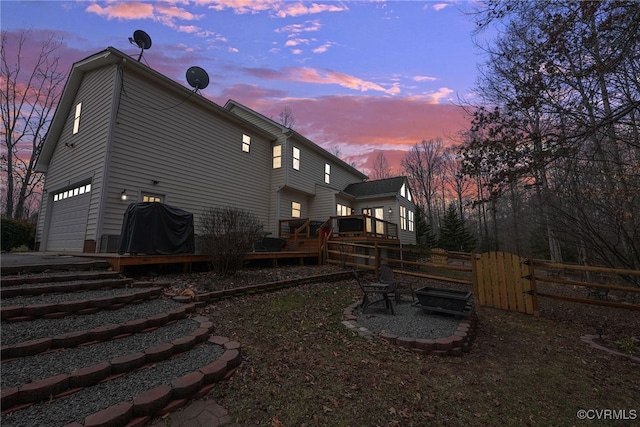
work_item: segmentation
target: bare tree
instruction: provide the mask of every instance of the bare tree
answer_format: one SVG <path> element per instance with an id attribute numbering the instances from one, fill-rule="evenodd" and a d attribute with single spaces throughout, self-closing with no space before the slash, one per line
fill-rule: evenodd
<path id="1" fill-rule="evenodd" d="M 441 170 L 444 151 L 444 143 L 440 138 L 427 141 L 424 140 L 414 146 L 407 154 L 401 163 L 409 179 L 412 188 L 416 193 L 417 202 L 421 204 L 426 214 L 427 223 L 431 226 L 433 230 L 437 230 L 436 223 L 436 209 L 438 189 L 437 184 L 438 182 L 437 177 L 441 174 Z"/>
<path id="2" fill-rule="evenodd" d="M 373 170 L 372 179 L 385 179 L 391 177 L 391 172 L 388 161 L 385 156 L 383 151 L 378 151 L 375 158 L 373 166 Z"/>
<path id="3" fill-rule="evenodd" d="M 38 189 L 43 175 L 35 173 L 34 168 L 41 151 L 48 128 L 64 82 L 64 75 L 58 71 L 59 61 L 57 51 L 62 43 L 50 35 L 40 42 L 39 50 L 26 47 L 28 33 L 11 34 L 5 31 L 1 33 L 1 70 L 2 87 L 0 101 L 3 145 L 2 150 L 2 170 L 6 186 L 4 216 L 22 220 L 26 213 L 26 203 Z M 28 57 L 34 59 L 34 64 L 24 68 L 25 50 L 36 53 Z"/>
<path id="4" fill-rule="evenodd" d="M 478 91 L 485 104 L 497 108 L 494 114 L 486 110 L 476 116 L 472 129 L 482 131 L 475 147 L 468 145 L 470 173 L 481 171 L 489 180 L 483 183 L 491 198 L 491 184 L 497 190 L 507 184 L 512 197 L 511 208 L 520 199 L 536 211 L 537 221 L 546 229 L 551 259 L 561 260 L 560 244 L 580 253 L 580 261 L 633 268 L 640 266 L 640 199 L 635 196 L 640 190 L 640 175 L 637 166 L 640 155 L 640 55 L 640 5 L 636 2 L 551 2 L 492 0 L 478 16 L 478 28 L 497 27 L 498 35 L 494 44 L 487 49 L 488 60 L 484 68 Z"/>
<path id="5" fill-rule="evenodd" d="M 282 112 L 280 112 L 279 116 L 280 124 L 288 128 L 293 128 L 293 125 L 294 127 L 296 121 L 294 117 L 291 109 L 287 106 L 285 106 Z"/>

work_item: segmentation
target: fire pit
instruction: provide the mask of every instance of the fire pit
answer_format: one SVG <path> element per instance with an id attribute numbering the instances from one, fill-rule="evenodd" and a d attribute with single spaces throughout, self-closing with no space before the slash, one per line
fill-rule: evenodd
<path id="1" fill-rule="evenodd" d="M 471 306 L 469 300 L 472 294 L 471 292 L 446 289 L 425 287 L 419 289 L 414 292 L 418 300 L 414 305 L 430 312 L 438 312 L 463 316 L 468 316 L 471 312 Z"/>

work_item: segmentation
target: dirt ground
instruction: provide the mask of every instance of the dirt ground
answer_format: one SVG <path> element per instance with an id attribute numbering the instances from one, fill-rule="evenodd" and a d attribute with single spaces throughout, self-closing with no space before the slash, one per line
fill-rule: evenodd
<path id="1" fill-rule="evenodd" d="M 540 317 L 481 307 L 477 308 L 478 329 L 470 351 L 461 357 L 421 356 L 378 339 L 367 341 L 340 324 L 343 309 L 362 296 L 354 281 L 303 285 L 274 292 L 221 300 L 203 307 L 199 313 L 212 319 L 217 333 L 241 342 L 244 360 L 232 377 L 214 390 L 213 394 L 241 425 L 294 426 L 409 426 L 438 425 L 461 426 L 517 426 L 618 425 L 611 419 L 582 420 L 579 410 L 618 409 L 617 416 L 626 416 L 626 426 L 640 421 L 640 363 L 593 348 L 581 341 L 581 335 L 602 333 L 601 345 L 640 357 L 640 347 L 634 339 L 640 338 L 640 313 L 636 311 L 572 303 L 539 298 Z M 333 266 L 298 266 L 270 269 L 248 269 L 228 278 L 217 278 L 210 273 L 163 276 L 162 281 L 170 280 L 175 293 L 190 287 L 196 290 L 213 290 L 337 271 Z"/>

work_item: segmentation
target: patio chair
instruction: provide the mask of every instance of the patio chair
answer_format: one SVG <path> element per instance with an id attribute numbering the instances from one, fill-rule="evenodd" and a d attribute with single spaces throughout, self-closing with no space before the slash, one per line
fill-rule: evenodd
<path id="1" fill-rule="evenodd" d="M 393 284 L 371 283 L 367 283 L 363 284 L 358 275 L 357 271 L 353 271 L 354 278 L 358 283 L 363 293 L 363 298 L 360 306 L 363 313 L 372 305 L 379 304 L 384 304 L 385 310 L 388 313 L 395 314 L 392 302 L 389 296 L 391 295 L 395 295 L 395 287 Z"/>
<path id="2" fill-rule="evenodd" d="M 394 285 L 394 294 L 396 302 L 400 302 L 401 294 L 406 293 L 411 294 L 412 302 L 415 301 L 415 296 L 413 288 L 412 283 L 407 281 L 400 281 L 396 280 L 395 275 L 392 269 L 387 265 L 383 265 L 379 267 L 380 276 L 378 282 L 385 284 L 390 284 Z"/>

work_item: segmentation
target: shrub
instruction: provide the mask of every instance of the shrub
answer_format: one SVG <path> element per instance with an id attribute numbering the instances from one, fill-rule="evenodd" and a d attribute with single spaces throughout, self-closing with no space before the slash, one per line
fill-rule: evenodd
<path id="1" fill-rule="evenodd" d="M 11 219 L 3 218 L 0 225 L 1 231 L 1 247 L 2 251 L 9 251 L 15 248 L 25 247 L 32 251 L 34 246 L 36 226 L 35 224 L 30 222 Z"/>
<path id="2" fill-rule="evenodd" d="M 212 268 L 215 272 L 221 275 L 233 274 L 243 266 L 247 253 L 253 249 L 253 245 L 259 240 L 263 228 L 258 219 L 250 212 L 231 207 L 205 208 L 201 218 L 201 228 L 203 251 L 210 256 Z"/>

